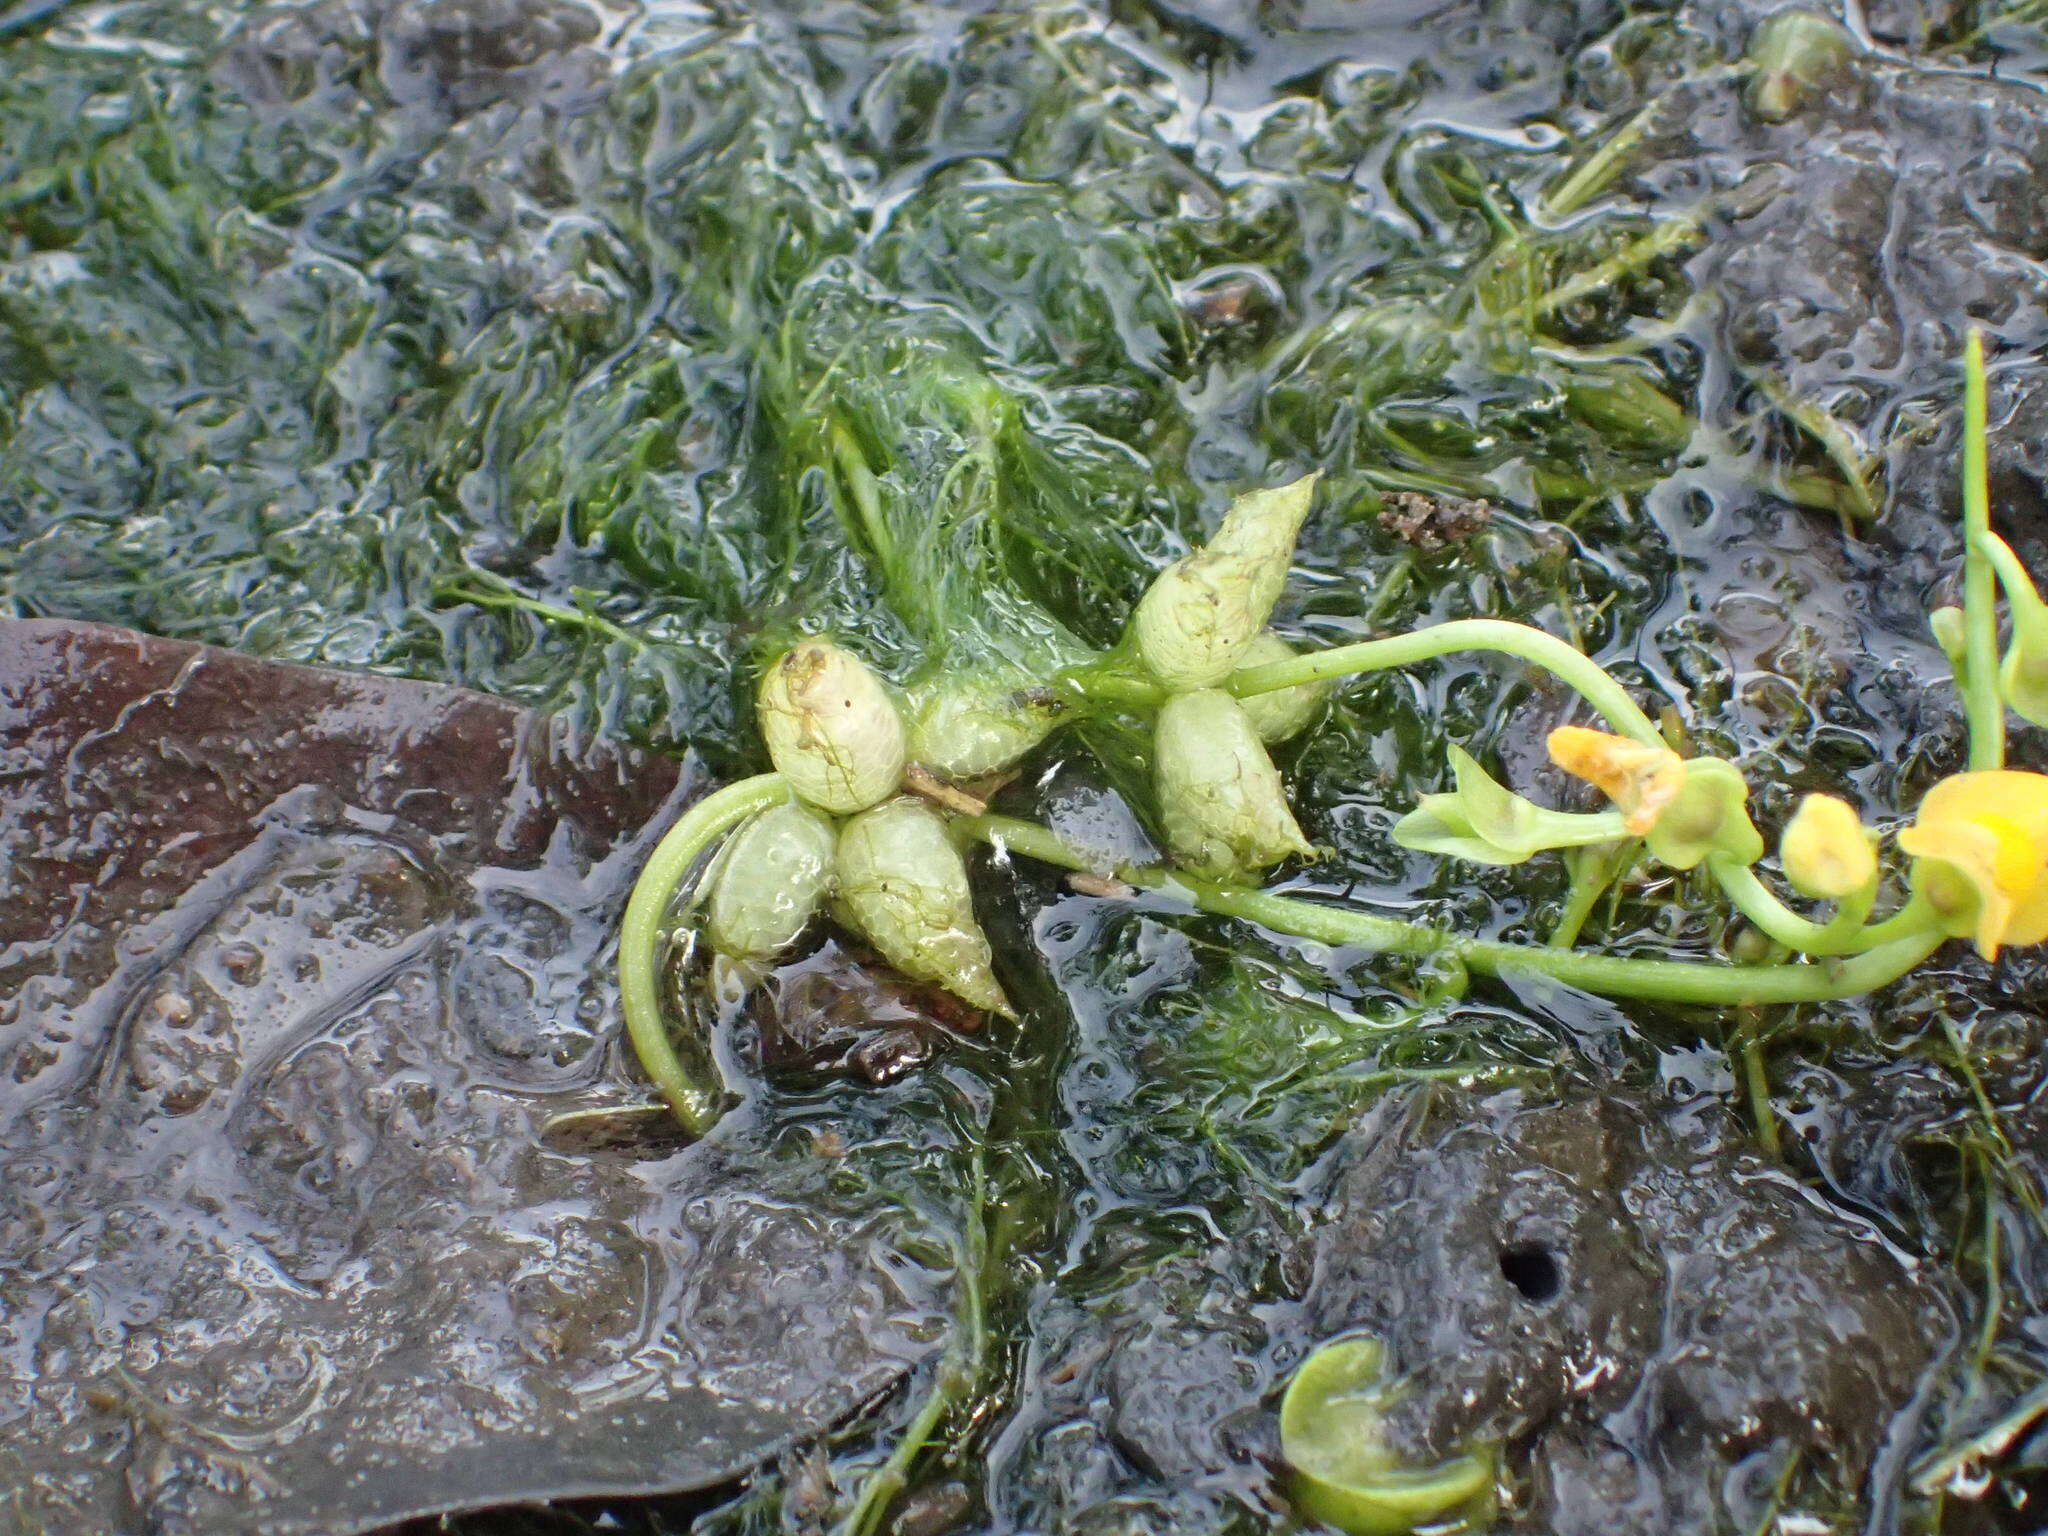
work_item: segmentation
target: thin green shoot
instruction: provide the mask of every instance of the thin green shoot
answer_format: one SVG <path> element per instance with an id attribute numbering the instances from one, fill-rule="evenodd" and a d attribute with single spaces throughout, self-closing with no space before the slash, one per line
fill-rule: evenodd
<path id="1" fill-rule="evenodd" d="M 1969 765 L 1972 770 L 1998 769 L 2005 761 L 2005 707 L 1998 688 L 1996 581 L 1989 547 L 1988 416 L 1984 344 L 1981 330 L 1972 326 L 1967 342 L 1963 453 L 1965 666 L 1960 680 L 1969 732 Z"/>

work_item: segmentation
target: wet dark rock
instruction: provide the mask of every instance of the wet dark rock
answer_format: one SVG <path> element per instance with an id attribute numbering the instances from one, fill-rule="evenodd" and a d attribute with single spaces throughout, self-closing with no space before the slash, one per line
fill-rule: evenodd
<path id="1" fill-rule="evenodd" d="M 1103 1507 L 1157 1483 L 1210 1501 L 1195 1529 L 1220 1529 L 1236 1511 L 1277 1495 L 1264 1470 L 1277 1459 L 1274 1402 L 1293 1365 L 1321 1342 L 1356 1331 L 1383 1338 L 1407 1390 L 1386 1421 L 1390 1444 L 1420 1464 L 1486 1441 L 1502 1445 L 1519 1496 L 1509 1526 L 1550 1536 L 1753 1529 L 1787 1455 L 1800 1458 L 1788 1509 L 1894 1495 L 1901 1471 L 1884 1453 L 1910 1431 L 1922 1380 L 1941 1358 L 1956 1326 L 1946 1283 L 1744 1146 L 1719 1113 L 1670 1115 L 1623 1091 L 1587 1089 L 1562 1104 L 1516 1090 L 1481 1099 L 1396 1096 L 1380 1103 L 1348 1135 L 1323 1212 L 1282 1271 L 1309 1269 L 1299 1303 L 1257 1302 L 1244 1241 L 1153 1269 L 1127 1317 L 1109 1309 L 1072 1330 L 1042 1381 L 1046 1409 L 1069 1408 L 1067 1492 L 1091 1487 Z"/>
<path id="2" fill-rule="evenodd" d="M 831 1160 L 774 1158 L 736 1133 L 650 1159 L 597 1153 L 540 1133 L 557 1111 L 647 1096 L 619 1052 L 607 945 L 642 851 L 695 788 L 672 764 L 567 734 L 548 720 L 474 693 L 279 665 L 89 624 L 0 623 L 0 1251 L 0 1437 L 14 1515 L 47 1533 L 343 1533 L 434 1510 L 514 1500 L 708 1486 L 827 1428 L 923 1356 L 943 1317 L 924 1272 L 892 1255 L 889 1217 L 831 1190 Z"/>
<path id="3" fill-rule="evenodd" d="M 1357 1330 L 1381 1336 L 1412 1389 L 1388 1418 L 1389 1439 L 1419 1460 L 1492 1439 L 1526 1460 L 1532 1491 L 1529 1528 L 1557 1532 L 1709 1530 L 1725 1517 L 1741 1528 L 1757 1511 L 1715 1506 L 1734 1468 L 1777 1468 L 1789 1452 L 1843 1489 L 1856 1489 L 1953 1328 L 1941 1289 L 1858 1223 L 1823 1206 L 1778 1168 L 1737 1149 L 1711 1122 L 1669 1123 L 1621 1096 L 1552 1104 L 1504 1093 L 1445 1125 L 1390 1104 L 1360 1128 L 1364 1152 L 1339 1183 L 1336 1222 L 1318 1237 L 1319 1272 L 1308 1303 L 1319 1336 Z"/>
<path id="4" fill-rule="evenodd" d="M 1691 267 L 1696 284 L 1714 301 L 1721 344 L 1746 370 L 1742 410 L 1768 413 L 1773 391 L 1830 413 L 1881 463 L 1891 494 L 1870 570 L 1881 620 L 1898 634 L 1917 633 L 1926 590 L 1958 548 L 1957 406 L 1963 336 L 1972 323 L 1985 328 L 1994 357 L 1992 464 L 2002 518 L 2025 538 L 2048 534 L 2048 475 L 2038 430 L 2048 412 L 2048 381 L 2032 360 L 2048 332 L 2048 95 L 2033 84 L 1922 68 L 1867 53 L 1824 88 L 1806 91 L 1785 122 L 1759 121 L 1729 80 L 1683 88 L 1659 119 L 1664 129 L 1637 161 L 1637 187 L 1670 207 L 1696 207 L 1747 182 L 1775 188 L 1771 196 L 1746 199 Z M 1732 54 L 1757 20 L 1782 6 L 1712 7 L 1711 24 Z M 1819 448 L 1788 426 L 1784 445 L 1819 463 Z"/>
<path id="5" fill-rule="evenodd" d="M 399 0 L 380 18 L 384 77 L 394 96 L 404 102 L 430 90 L 453 112 L 469 112 L 500 98 L 535 99 L 586 93 L 609 73 L 608 60 L 590 46 L 601 32 L 597 14 L 573 0 Z"/>

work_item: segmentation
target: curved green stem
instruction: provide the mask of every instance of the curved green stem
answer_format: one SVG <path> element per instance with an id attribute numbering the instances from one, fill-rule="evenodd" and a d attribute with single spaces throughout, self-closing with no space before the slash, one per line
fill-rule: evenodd
<path id="1" fill-rule="evenodd" d="M 1875 884 L 1843 901 L 1834 917 L 1823 925 L 1795 914 L 1760 881 L 1753 868 L 1730 859 L 1709 859 L 1707 868 L 1738 911 L 1774 942 L 1813 956 L 1855 955 L 1928 929 L 1935 923 L 1933 911 L 1915 896 L 1890 917 L 1872 925 L 1864 925 L 1875 897 Z"/>
<path id="2" fill-rule="evenodd" d="M 2006 593 L 2008 602 L 2017 603 L 2032 599 L 2038 601 L 2038 594 L 2024 564 L 2006 541 L 1995 533 L 1986 532 L 1981 539 L 1985 553 Z"/>
<path id="3" fill-rule="evenodd" d="M 1525 625 L 1502 620 L 1473 619 L 1451 621 L 1402 635 L 1337 647 L 1239 671 L 1224 686 L 1239 698 L 1350 674 L 1395 667 L 1464 650 L 1488 650 L 1507 654 L 1547 669 L 1582 695 L 1617 731 L 1641 742 L 1664 745 L 1662 735 L 1622 687 L 1596 663 L 1564 641 Z"/>
<path id="4" fill-rule="evenodd" d="M 719 789 L 690 807 L 656 845 L 630 895 L 620 931 L 618 967 L 621 1001 L 629 1037 L 639 1062 L 686 1130 L 694 1137 L 704 1135 L 718 1118 L 722 1093 L 695 1082 L 674 1049 L 660 1007 L 658 960 L 664 925 L 678 890 L 704 852 L 725 832 L 787 798 L 790 791 L 780 775 L 771 773 L 743 780 Z"/>
<path id="5" fill-rule="evenodd" d="M 1857 995 L 1887 984 L 1916 966 L 1944 941 L 1944 934 L 1922 927 L 1894 933 L 1853 958 L 1822 960 L 1816 963 L 1744 966 L 1617 957 L 1481 939 L 1371 914 L 1198 878 L 1156 867 L 1119 869 L 1114 872 L 1131 885 L 1183 893 L 1203 911 L 1244 919 L 1275 931 L 1332 944 L 1358 946 L 1397 954 L 1454 954 L 1470 968 L 1490 974 L 1540 974 L 1603 995 L 1730 1007 L 1825 1000 Z M 1096 872 L 1094 864 L 1044 827 L 1010 818 L 993 815 L 964 819 L 956 825 L 980 840 L 1065 868 Z"/>
<path id="6" fill-rule="evenodd" d="M 1996 588 L 1989 545 L 1990 537 L 1987 454 L 1988 415 L 1986 378 L 1982 332 L 1973 326 L 1967 341 L 1963 453 L 1965 666 L 1960 680 L 1970 736 L 1969 765 L 1972 770 L 1998 769 L 2004 764 L 2004 706 L 1998 687 Z"/>

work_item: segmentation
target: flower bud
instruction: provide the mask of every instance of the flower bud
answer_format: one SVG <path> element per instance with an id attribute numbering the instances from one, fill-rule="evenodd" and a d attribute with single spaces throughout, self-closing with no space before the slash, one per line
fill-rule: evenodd
<path id="1" fill-rule="evenodd" d="M 769 960 L 792 943 L 812 916 L 830 883 L 838 832 L 829 821 L 808 807 L 793 801 L 771 807 L 735 832 L 721 854 L 709 895 L 705 935 L 714 950 L 737 961 Z"/>
<path id="2" fill-rule="evenodd" d="M 909 758 L 951 780 L 973 779 L 1008 768 L 1039 744 L 1058 722 L 1059 702 L 1045 691 L 997 679 L 981 678 L 938 685 L 922 692 L 913 706 L 908 743 Z"/>
<path id="3" fill-rule="evenodd" d="M 994 975 L 988 940 L 974 917 L 966 867 L 939 814 L 917 798 L 904 797 L 889 801 L 850 820 L 841 831 L 836 858 L 839 909 L 847 925 L 868 939 L 891 964 L 912 979 L 939 984 L 975 1007 L 1015 1017 Z"/>
<path id="4" fill-rule="evenodd" d="M 1837 900 L 1868 887 L 1877 877 L 1877 864 L 1872 838 L 1853 808 L 1841 799 L 1823 794 L 1806 795 L 1781 837 L 1780 861 L 1787 880 L 1801 893 L 1812 898 Z"/>
<path id="5" fill-rule="evenodd" d="M 1793 115 L 1812 91 L 1842 72 L 1858 52 L 1855 39 L 1837 20 L 1810 10 L 1794 8 L 1777 11 L 1757 25 L 1745 53 L 1753 71 L 1745 90 L 1745 102 L 1752 114 L 1765 122 L 1782 122 Z"/>
<path id="6" fill-rule="evenodd" d="M 1263 629 L 1285 581 L 1299 532 L 1309 510 L 1318 474 L 1313 473 L 1286 486 L 1239 496 L 1208 546 L 1168 567 L 1141 598 L 1133 618 L 1133 630 L 1141 660 L 1168 689 L 1183 690 L 1211 687 L 1228 678 L 1243 651 Z"/>
<path id="7" fill-rule="evenodd" d="M 1964 612 L 1961 608 L 1950 605 L 1934 608 L 1928 615 L 1929 631 L 1948 661 L 1959 684 L 1965 675 L 1967 653 L 1967 641 Z"/>
<path id="8" fill-rule="evenodd" d="M 1308 725 L 1328 695 L 1329 683 L 1312 682 L 1244 697 L 1238 700 L 1262 741 L 1270 745 L 1288 740 Z M 1235 670 L 1243 670 L 1290 659 L 1297 653 L 1271 629 L 1261 631 L 1239 655 Z"/>
<path id="9" fill-rule="evenodd" d="M 1156 737 L 1155 780 L 1166 839 L 1178 862 L 1194 873 L 1222 878 L 1265 869 L 1291 855 L 1313 853 L 1287 805 L 1281 778 L 1242 707 L 1227 694 L 1215 689 L 1176 695 L 1159 712 Z"/>
<path id="10" fill-rule="evenodd" d="M 773 764 L 801 798 L 826 811 L 845 815 L 869 808 L 897 791 L 906 761 L 905 732 L 899 715 L 881 679 L 854 655 L 825 641 L 804 640 L 768 669 L 758 695 L 758 719 Z"/>

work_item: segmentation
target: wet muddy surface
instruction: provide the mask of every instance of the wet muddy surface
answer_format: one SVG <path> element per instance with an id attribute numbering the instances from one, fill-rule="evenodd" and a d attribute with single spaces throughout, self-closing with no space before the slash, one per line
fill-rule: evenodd
<path id="1" fill-rule="evenodd" d="M 567 1495 L 672 1490 L 718 1483 L 842 1417 L 926 1357 L 943 1322 L 943 1282 L 891 1246 L 892 1213 L 833 1196 L 829 1158 L 780 1158 L 745 1140 L 659 1156 L 579 1155 L 543 1144 L 542 1124 L 562 1112 L 644 1100 L 609 1040 L 614 1001 L 602 957 L 647 836 L 679 808 L 695 776 L 472 693 L 284 666 L 89 625 L 0 623 L 0 727 L 7 741 L 4 1098 L 0 1098 L 0 1366 L 10 1531 L 85 1532 L 361 1531 L 422 1511 Z"/>
<path id="2" fill-rule="evenodd" d="M 1960 713 L 1923 615 L 1954 592 L 1960 336 L 1989 334 L 1994 516 L 2036 571 L 2048 560 L 2048 15 L 2035 0 L 1883 0 L 1809 8 L 1836 40 L 1808 75 L 1765 81 L 1745 61 L 1774 0 L 754 5 L 553 0 L 37 1 L 0 8 L 0 614 L 0 939 L 0 1530 L 354 1530 L 435 1506 L 705 1486 L 705 1493 L 458 1518 L 465 1533 L 827 1531 L 952 1380 L 891 1519 L 902 1532 L 1257 1533 L 1289 1528 L 1274 1403 L 1305 1352 L 1353 1329 L 1382 1337 L 1409 1390 L 1390 1429 L 1417 1458 L 1498 1442 L 1504 1528 L 1540 1532 L 2022 1533 L 2041 1527 L 2048 1410 L 2048 970 L 2028 951 L 1986 966 L 1957 947 L 1875 999 L 1729 1015 L 1597 1000 L 1317 947 L 984 859 L 976 895 L 1021 1022 L 977 1029 L 827 937 L 739 1005 L 693 1013 L 744 1099 L 700 1147 L 648 1123 L 609 980 L 611 927 L 649 838 L 700 786 L 762 767 L 746 708 L 755 668 L 797 629 L 836 629 L 894 677 L 977 660 L 990 613 L 1026 616 L 1046 655 L 1112 643 L 1133 596 L 1246 486 L 1326 472 L 1278 625 L 1304 646 L 1474 615 L 1513 616 L 1584 644 L 1687 743 L 1741 762 L 1767 835 L 1815 788 L 1891 824 L 1963 756 Z M 1512 667 L 1473 662 L 1361 680 L 1282 762 L 1318 861 L 1290 887 L 1487 935 L 1540 940 L 1566 900 L 1557 862 L 1474 872 L 1395 849 L 1386 833 L 1465 744 L 1519 791 L 1573 805 L 1540 745 L 1567 701 Z M 1130 744 L 1058 735 L 996 801 L 1126 857 L 1157 844 L 1146 783 L 1104 771 Z M 1586 941 L 1624 952 L 1725 956 L 1746 938 L 1702 883 L 1641 866 L 1587 919 Z M 838 489 L 851 444 L 888 527 L 939 530 L 884 551 Z M 2014 763 L 2048 768 L 2042 735 L 2018 731 Z"/>

